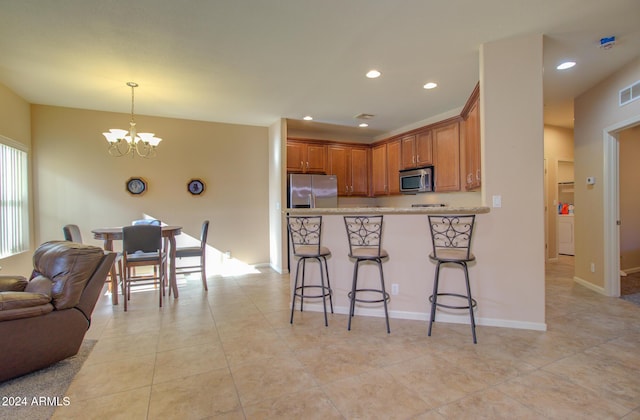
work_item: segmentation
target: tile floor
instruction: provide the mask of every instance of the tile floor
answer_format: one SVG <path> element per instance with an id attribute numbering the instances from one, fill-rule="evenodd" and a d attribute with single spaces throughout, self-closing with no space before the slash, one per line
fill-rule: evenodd
<path id="1" fill-rule="evenodd" d="M 383 318 L 357 318 L 351 332 L 346 331 L 346 315 L 332 315 L 327 329 L 320 313 L 297 313 L 293 326 L 288 323 L 289 278 L 266 270 L 262 274 L 209 279 L 209 290 L 206 294 L 196 278 L 181 286 L 180 298 L 159 309 L 155 292 L 134 293 L 129 312 L 110 305 L 108 297 L 100 299 L 88 337 L 99 341 L 68 390 L 71 406 L 58 408 L 53 418 L 138 419 L 269 419 L 441 419 L 445 418 L 528 419 L 640 419 L 640 307 L 620 299 L 603 297 L 573 282 L 571 257 L 563 257 L 559 263 L 550 264 L 547 271 L 547 332 L 478 326 L 478 344 L 473 346 L 468 325 L 437 324 L 433 337 L 427 338 L 425 322 L 391 319 L 392 334 L 386 335 Z"/>

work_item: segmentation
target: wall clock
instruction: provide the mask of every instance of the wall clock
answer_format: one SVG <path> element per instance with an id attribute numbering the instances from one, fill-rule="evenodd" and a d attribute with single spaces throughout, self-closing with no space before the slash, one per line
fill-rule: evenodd
<path id="1" fill-rule="evenodd" d="M 203 193 L 205 188 L 205 185 L 202 180 L 198 179 L 193 179 L 188 182 L 187 188 L 188 186 L 188 191 L 193 195 L 199 195 Z"/>
<path id="2" fill-rule="evenodd" d="M 133 195 L 140 195 L 144 193 L 147 189 L 147 184 L 145 180 L 141 178 L 137 177 L 133 177 L 128 180 L 126 184 L 126 188 L 129 193 Z"/>

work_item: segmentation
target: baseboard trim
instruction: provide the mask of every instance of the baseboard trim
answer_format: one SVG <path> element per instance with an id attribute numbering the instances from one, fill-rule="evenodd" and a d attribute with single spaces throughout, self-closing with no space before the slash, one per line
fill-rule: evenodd
<path id="1" fill-rule="evenodd" d="M 270 263 L 259 263 L 254 265 L 255 268 L 270 268 L 279 274 L 288 274 L 289 272 L 288 270 Z"/>
<path id="2" fill-rule="evenodd" d="M 579 284 L 583 286 L 600 294 L 607 296 L 604 287 L 598 286 L 591 283 L 579 277 L 575 276 L 573 277 L 574 281 Z"/>
<path id="3" fill-rule="evenodd" d="M 476 317 L 476 325 L 542 331 L 546 331 L 547 327 L 546 323 L 539 323 L 523 321 Z M 390 319 L 402 319 L 423 321 L 428 322 L 430 318 L 430 313 L 426 312 L 389 311 L 389 315 Z M 436 317 L 437 322 L 460 324 L 470 324 L 468 312 L 463 313 L 459 315 L 455 314 L 448 314 L 437 312 Z M 375 308 L 357 308 L 355 310 L 355 316 L 384 317 L 384 310 Z M 304 309 L 314 312 L 323 312 L 323 305 L 320 303 L 304 303 Z M 349 312 L 349 307 L 334 306 L 334 313 L 347 315 Z"/>
<path id="4" fill-rule="evenodd" d="M 640 267 L 634 267 L 630 268 L 627 268 L 623 270 L 620 271 L 623 272 L 627 274 L 630 274 L 640 272 Z"/>

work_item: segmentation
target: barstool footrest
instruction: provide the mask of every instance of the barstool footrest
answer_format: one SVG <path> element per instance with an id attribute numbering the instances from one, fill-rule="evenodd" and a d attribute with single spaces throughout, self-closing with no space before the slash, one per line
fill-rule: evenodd
<path id="1" fill-rule="evenodd" d="M 450 309 L 470 309 L 469 305 L 465 306 L 457 306 L 449 305 L 438 302 L 434 303 L 438 307 L 442 307 Z M 451 296 L 464 299 L 468 301 L 469 297 L 465 295 L 454 293 L 439 293 L 435 296 L 439 297 L 442 296 Z M 471 298 L 473 308 L 477 308 L 477 302 L 475 299 Z M 433 300 L 434 294 L 429 297 L 429 302 L 433 304 Z"/>
<path id="2" fill-rule="evenodd" d="M 306 285 L 304 286 L 300 286 L 295 289 L 294 296 L 302 298 L 323 298 L 328 296 L 332 296 L 332 289 L 326 286 L 316 285 Z M 317 295 L 313 295 L 303 294 L 301 291 L 304 289 L 308 289 L 313 288 L 323 289 L 326 291 L 322 294 Z"/>
<path id="3" fill-rule="evenodd" d="M 382 299 L 378 299 L 374 300 L 370 299 L 360 299 L 356 298 L 355 300 L 356 302 L 367 303 L 381 303 L 385 301 L 389 302 L 390 301 L 390 297 L 389 293 L 383 291 L 378 289 L 357 289 L 355 290 L 356 294 L 360 292 L 373 292 L 377 293 L 384 294 L 384 298 Z M 353 293 L 353 292 L 349 292 L 347 296 L 351 301 Z"/>

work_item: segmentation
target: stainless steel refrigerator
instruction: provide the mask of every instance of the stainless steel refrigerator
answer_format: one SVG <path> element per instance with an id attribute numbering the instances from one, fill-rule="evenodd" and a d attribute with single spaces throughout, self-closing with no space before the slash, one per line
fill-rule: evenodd
<path id="1" fill-rule="evenodd" d="M 289 208 L 336 208 L 338 203 L 337 194 L 337 177 L 333 175 L 292 174 L 290 174 L 288 182 L 289 194 Z"/>

